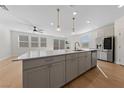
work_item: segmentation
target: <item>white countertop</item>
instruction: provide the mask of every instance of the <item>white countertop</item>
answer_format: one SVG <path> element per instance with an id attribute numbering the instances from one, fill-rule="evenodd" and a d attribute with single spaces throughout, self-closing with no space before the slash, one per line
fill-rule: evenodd
<path id="1" fill-rule="evenodd" d="M 42 51 L 44 50 L 40 51 L 36 50 L 38 51 L 34 50 L 36 51 L 30 51 L 25 53 L 18 57 L 16 57 L 18 58 L 13 61 L 24 60 L 32 59 L 39 58 L 48 57 L 53 56 L 62 55 L 74 53 L 84 52 L 89 51 L 93 51 L 96 49 L 82 49 L 82 51 L 78 51 L 66 50 L 60 50 L 46 51 Z"/>

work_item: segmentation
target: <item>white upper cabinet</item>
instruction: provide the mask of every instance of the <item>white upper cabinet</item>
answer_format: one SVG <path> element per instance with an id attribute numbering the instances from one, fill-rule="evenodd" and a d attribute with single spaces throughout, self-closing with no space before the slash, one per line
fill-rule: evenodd
<path id="1" fill-rule="evenodd" d="M 54 45 L 53 43 L 54 47 L 54 50 L 63 49 L 65 49 L 65 40 L 54 39 Z"/>
<path id="2" fill-rule="evenodd" d="M 47 39 L 42 37 L 40 39 L 40 47 L 47 47 Z"/>
<path id="3" fill-rule="evenodd" d="M 59 40 L 55 39 L 54 40 L 54 45 L 53 43 L 54 47 L 54 50 L 58 50 L 59 48 Z"/>
<path id="4" fill-rule="evenodd" d="M 24 47 L 22 48 L 29 47 L 29 37 L 25 35 L 19 35 L 18 39 L 19 38 L 18 40 L 19 44 L 20 49 L 22 47 Z"/>
<path id="5" fill-rule="evenodd" d="M 65 40 L 60 40 L 60 49 L 65 49 Z"/>
<path id="6" fill-rule="evenodd" d="M 31 39 L 31 47 L 39 47 L 39 40 L 38 39 L 40 38 L 32 36 Z"/>

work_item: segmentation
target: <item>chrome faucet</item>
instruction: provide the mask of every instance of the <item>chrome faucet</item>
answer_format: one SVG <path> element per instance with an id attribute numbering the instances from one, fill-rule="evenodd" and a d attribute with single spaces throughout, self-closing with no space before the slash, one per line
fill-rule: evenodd
<path id="1" fill-rule="evenodd" d="M 77 45 L 76 47 L 77 43 L 80 48 L 80 43 L 79 42 L 75 42 L 75 50 L 77 50 Z"/>

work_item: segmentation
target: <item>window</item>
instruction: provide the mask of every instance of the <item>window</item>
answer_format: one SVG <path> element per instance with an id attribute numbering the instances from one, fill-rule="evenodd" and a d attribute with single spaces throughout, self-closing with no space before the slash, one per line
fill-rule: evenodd
<path id="1" fill-rule="evenodd" d="M 87 34 L 82 35 L 80 39 L 80 41 L 82 45 L 83 48 L 89 48 L 89 44 L 91 39 L 90 36 L 91 38 L 90 33 L 85 33 Z"/>
<path id="2" fill-rule="evenodd" d="M 31 37 L 31 47 L 38 47 L 39 46 L 38 43 L 39 45 L 38 41 L 38 37 Z"/>
<path id="3" fill-rule="evenodd" d="M 54 50 L 63 49 L 65 49 L 65 40 L 62 40 L 54 39 Z"/>
<path id="4" fill-rule="evenodd" d="M 41 36 L 40 41 L 40 47 L 46 47 L 47 45 L 46 46 L 47 39 L 46 38 L 42 38 Z"/>
<path id="5" fill-rule="evenodd" d="M 29 47 L 29 37 L 24 35 L 19 35 L 19 47 Z"/>

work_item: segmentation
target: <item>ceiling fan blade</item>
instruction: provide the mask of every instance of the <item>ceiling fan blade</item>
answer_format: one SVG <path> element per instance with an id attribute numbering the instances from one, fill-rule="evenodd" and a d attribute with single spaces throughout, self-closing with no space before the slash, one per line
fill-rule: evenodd
<path id="1" fill-rule="evenodd" d="M 9 9 L 4 5 L 0 5 L 0 7 L 4 10 L 9 11 Z"/>
<path id="2" fill-rule="evenodd" d="M 44 33 L 40 31 L 39 31 L 39 33 Z"/>
<path id="3" fill-rule="evenodd" d="M 36 26 L 38 31 L 44 31 L 44 30 L 39 28 L 39 27 Z"/>

